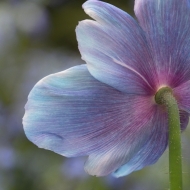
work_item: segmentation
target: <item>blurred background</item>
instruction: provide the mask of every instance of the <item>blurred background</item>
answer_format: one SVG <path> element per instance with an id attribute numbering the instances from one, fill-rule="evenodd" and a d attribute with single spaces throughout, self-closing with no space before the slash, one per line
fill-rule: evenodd
<path id="1" fill-rule="evenodd" d="M 86 174 L 83 169 L 85 158 L 65 158 L 52 152 L 38 148 L 26 139 L 22 126 L 22 118 L 24 114 L 24 106 L 27 100 L 28 94 L 37 81 L 47 75 L 64 70 L 75 65 L 84 63 L 80 58 L 75 35 L 75 28 L 79 21 L 84 19 L 89 18 L 83 11 L 81 6 L 86 1 L 82 0 L 13 0 L 2 1 L 0 1 L 0 190 L 167 190 L 169 185 L 168 182 L 168 152 L 167 150 L 157 163 L 142 170 L 135 172 L 128 176 L 117 179 L 110 176 L 99 178 L 93 177 Z M 190 176 L 190 151 L 189 147 L 190 141 L 190 130 L 189 126 L 182 136 L 183 140 L 184 188 L 184 190 L 189 190 L 190 184 L 189 178 Z M 133 10 L 134 0 L 114 0 L 108 1 L 134 16 Z"/>

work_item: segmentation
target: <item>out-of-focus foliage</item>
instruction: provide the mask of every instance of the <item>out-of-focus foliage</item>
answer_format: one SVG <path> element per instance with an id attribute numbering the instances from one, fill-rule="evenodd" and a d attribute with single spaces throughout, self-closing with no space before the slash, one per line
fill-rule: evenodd
<path id="1" fill-rule="evenodd" d="M 79 21 L 84 19 L 89 18 L 84 12 L 81 7 L 83 0 L 8 0 L 4 1 L 0 1 L 0 190 L 101 190 L 163 190 L 168 188 L 168 173 L 167 151 L 162 157 L 157 164 L 146 168 L 123 178 L 116 179 L 110 176 L 101 178 L 92 177 L 86 174 L 83 169 L 85 158 L 65 158 L 52 152 L 40 149 L 27 140 L 22 127 L 22 119 L 24 112 L 24 106 L 27 100 L 27 96 L 30 91 L 36 82 L 46 75 L 67 69 L 72 66 L 85 63 L 80 59 L 75 34 L 75 28 Z M 189 128 L 183 133 L 184 168 L 184 190 L 189 190 L 190 153 L 188 145 L 190 142 L 190 132 Z M 111 0 L 109 2 L 133 14 L 133 1 L 125 0 L 121 1 Z"/>

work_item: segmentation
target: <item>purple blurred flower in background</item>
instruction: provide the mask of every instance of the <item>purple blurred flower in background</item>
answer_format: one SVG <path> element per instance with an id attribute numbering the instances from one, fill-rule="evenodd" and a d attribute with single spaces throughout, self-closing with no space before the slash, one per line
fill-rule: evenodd
<path id="1" fill-rule="evenodd" d="M 3 2 L 0 2 L 0 54 L 3 55 L 5 54 L 7 50 L 9 50 L 15 45 L 17 41 L 16 28 L 14 22 L 14 17 L 12 11 L 11 6 L 10 6 Z"/>
<path id="2" fill-rule="evenodd" d="M 76 179 L 84 179 L 89 177 L 90 176 L 86 174 L 83 169 L 84 159 L 85 158 L 70 158 L 72 159 L 65 160 L 62 166 L 61 170 L 63 174 L 67 177 L 71 179 L 75 178 Z"/>
<path id="3" fill-rule="evenodd" d="M 166 110 L 162 106 L 155 104 L 154 97 L 160 87 L 167 86 L 173 89 L 174 96 L 177 98 L 180 110 L 181 130 L 185 129 L 189 121 L 190 105 L 190 55 L 189 51 L 190 35 L 190 10 L 186 0 L 167 0 L 135 0 L 135 12 L 138 22 L 122 10 L 103 2 L 95 0 L 90 0 L 83 5 L 84 11 L 96 20 L 85 20 L 80 22 L 76 30 L 78 43 L 82 58 L 87 64 L 76 66 L 65 71 L 50 75 L 39 81 L 32 90 L 29 95 L 23 122 L 25 132 L 29 140 L 40 147 L 50 150 L 67 157 L 82 156 L 89 155 L 88 159 L 85 164 L 85 169 L 90 175 L 104 176 L 112 173 L 117 177 L 123 176 L 156 162 L 166 149 L 168 142 L 168 127 Z"/>
<path id="4" fill-rule="evenodd" d="M 15 22 L 16 27 L 17 25 L 18 30 L 32 37 L 41 37 L 39 38 L 45 37 L 48 32 L 49 26 L 49 16 L 46 10 L 41 6 L 32 2 L 24 2 L 20 3 L 19 5 L 19 3 L 14 6 Z"/>
<path id="5" fill-rule="evenodd" d="M 14 166 L 15 162 L 15 154 L 14 149 L 11 148 L 13 147 L 0 147 L 0 169 L 10 169 Z"/>

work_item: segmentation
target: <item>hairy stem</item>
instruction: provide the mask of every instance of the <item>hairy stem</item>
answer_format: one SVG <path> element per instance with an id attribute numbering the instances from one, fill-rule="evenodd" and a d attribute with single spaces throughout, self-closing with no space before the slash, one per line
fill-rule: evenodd
<path id="1" fill-rule="evenodd" d="M 182 190 L 182 165 L 181 146 L 181 137 L 180 120 L 179 111 L 177 103 L 175 97 L 174 97 L 171 89 L 167 87 L 163 87 L 156 93 L 155 100 L 157 104 L 159 104 L 164 105 L 167 109 L 168 114 L 169 134 L 169 174 L 170 186 L 170 190 Z"/>

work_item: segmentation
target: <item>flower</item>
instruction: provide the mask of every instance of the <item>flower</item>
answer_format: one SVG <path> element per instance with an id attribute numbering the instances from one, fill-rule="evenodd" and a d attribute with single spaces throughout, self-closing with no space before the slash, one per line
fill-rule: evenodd
<path id="1" fill-rule="evenodd" d="M 77 38 L 81 55 L 86 64 L 73 67 L 67 70 L 47 76 L 38 82 L 29 94 L 28 101 L 25 107 L 26 111 L 23 121 L 25 132 L 29 140 L 40 147 L 50 150 L 67 157 L 82 156 L 89 155 L 88 159 L 85 164 L 85 169 L 90 175 L 103 176 L 113 173 L 116 177 L 124 176 L 156 162 L 166 149 L 168 142 L 168 131 L 167 112 L 162 106 L 155 103 L 154 97 L 159 88 L 166 86 L 170 87 L 178 102 L 180 113 L 181 130 L 184 130 L 188 124 L 190 109 L 190 55 L 189 51 L 190 37 L 190 10 L 187 0 L 163 0 L 135 0 L 135 12 L 138 22 L 126 13 L 110 4 L 95 0 L 90 0 L 82 5 L 86 13 L 95 20 L 85 20 L 79 23 L 76 29 Z"/>

